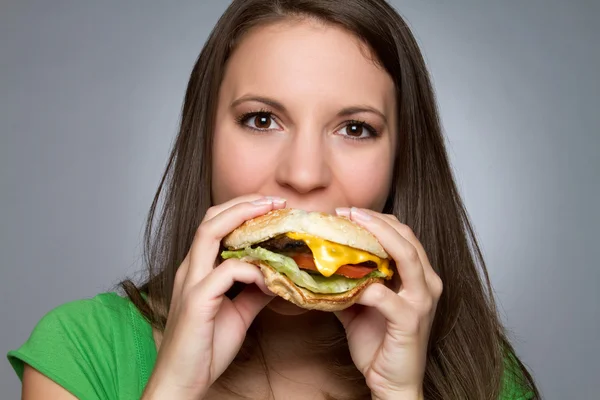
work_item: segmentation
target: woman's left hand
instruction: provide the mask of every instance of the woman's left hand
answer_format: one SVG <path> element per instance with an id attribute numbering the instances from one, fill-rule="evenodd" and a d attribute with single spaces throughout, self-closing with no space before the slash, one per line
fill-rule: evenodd
<path id="1" fill-rule="evenodd" d="M 437 304 L 442 292 L 442 282 L 431 266 L 423 247 L 409 227 L 399 222 L 395 216 L 381 214 L 370 210 L 341 208 L 337 210 L 339 215 L 348 217 L 370 231 L 379 241 L 394 261 L 401 281 L 400 289 L 397 293 L 382 284 L 373 284 L 366 288 L 355 305 L 336 314 L 345 328 L 352 360 L 364 376 L 374 399 L 423 399 L 423 381 L 426 363 L 428 342 Z"/>

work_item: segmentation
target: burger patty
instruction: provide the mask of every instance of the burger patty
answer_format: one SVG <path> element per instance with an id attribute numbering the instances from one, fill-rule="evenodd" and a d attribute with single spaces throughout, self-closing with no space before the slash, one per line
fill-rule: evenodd
<path id="1" fill-rule="evenodd" d="M 311 253 L 312 255 L 310 248 L 306 245 L 304 241 L 292 239 L 285 235 L 281 235 L 266 241 L 258 244 L 261 247 L 267 250 L 279 253 Z"/>

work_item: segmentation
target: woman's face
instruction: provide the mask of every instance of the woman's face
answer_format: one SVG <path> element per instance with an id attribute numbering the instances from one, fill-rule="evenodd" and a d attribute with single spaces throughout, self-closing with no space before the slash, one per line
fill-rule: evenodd
<path id="1" fill-rule="evenodd" d="M 357 38 L 340 28 L 311 21 L 288 21 L 254 29 L 244 36 L 229 60 L 219 93 L 213 153 L 212 198 L 215 205 L 239 196 L 252 193 L 286 198 L 288 207 L 334 213 L 335 208 L 353 206 L 382 211 L 390 188 L 396 138 L 396 103 L 394 85 L 390 76 L 370 59 L 368 50 Z"/>

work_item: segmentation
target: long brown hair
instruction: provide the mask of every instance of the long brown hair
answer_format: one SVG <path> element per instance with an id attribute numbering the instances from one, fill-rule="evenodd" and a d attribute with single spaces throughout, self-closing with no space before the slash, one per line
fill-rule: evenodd
<path id="1" fill-rule="evenodd" d="M 212 138 L 218 93 L 227 60 L 243 34 L 253 27 L 292 18 L 309 18 L 343 27 L 358 37 L 369 47 L 378 62 L 395 81 L 398 110 L 398 139 L 393 185 L 383 212 L 395 215 L 412 228 L 426 250 L 433 266 L 444 282 L 444 291 L 439 303 L 430 338 L 424 386 L 426 399 L 497 399 L 501 392 L 503 379 L 512 374 L 517 383 L 539 396 L 532 377 L 514 353 L 499 319 L 484 261 L 473 230 L 455 184 L 445 147 L 433 90 L 422 54 L 409 28 L 399 14 L 383 0 L 234 0 L 217 23 L 202 50 L 192 71 L 183 105 L 181 125 L 147 219 L 145 234 L 144 260 L 148 274 L 145 283 L 138 287 L 129 280 L 121 284 L 132 301 L 156 329 L 164 330 L 172 293 L 175 273 L 189 249 L 196 229 L 211 203 Z M 357 398 L 370 398 L 365 382 L 347 355 L 338 357 L 332 372 L 357 385 Z M 249 354 L 255 327 L 251 327 L 246 344 L 230 368 L 234 369 Z M 338 348 L 348 348 L 341 330 L 335 342 Z M 146 293 L 152 300 L 152 306 L 141 295 Z"/>

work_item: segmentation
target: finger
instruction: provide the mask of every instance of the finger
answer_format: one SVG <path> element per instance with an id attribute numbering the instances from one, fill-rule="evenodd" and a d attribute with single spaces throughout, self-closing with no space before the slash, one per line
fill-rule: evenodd
<path id="1" fill-rule="evenodd" d="M 361 294 L 357 302 L 357 304 L 375 308 L 391 323 L 399 330 L 409 334 L 417 333 L 419 320 L 417 310 L 410 306 L 407 301 L 382 284 L 375 283 L 368 286 Z M 428 312 L 430 310 L 422 310 Z"/>
<path id="2" fill-rule="evenodd" d="M 229 201 L 212 207 L 208 209 L 203 220 L 204 222 L 213 218 L 217 215 L 230 208 L 240 203 L 247 202 L 253 202 L 262 199 L 272 200 L 274 203 L 278 203 L 285 202 L 285 199 L 275 196 L 264 196 L 260 194 L 252 194 L 235 198 Z"/>
<path id="3" fill-rule="evenodd" d="M 429 296 L 429 291 L 425 278 L 424 269 L 417 250 L 414 246 L 394 229 L 387 220 L 383 219 L 378 213 L 369 213 L 362 209 L 358 209 L 353 207 L 350 214 L 351 219 L 371 232 L 377 239 L 391 257 L 395 260 L 398 273 L 402 282 L 402 289 L 413 293 L 420 296 Z"/>
<path id="4" fill-rule="evenodd" d="M 351 323 L 358 314 L 358 308 L 362 306 L 354 304 L 350 307 L 345 309 L 333 312 L 334 314 L 346 330 Z"/>
<path id="5" fill-rule="evenodd" d="M 245 202 L 253 202 L 265 197 L 259 194 L 249 194 L 251 195 L 240 196 L 218 205 L 209 208 L 206 213 L 203 219 L 203 222 L 213 218 L 215 216 L 237 204 Z M 190 262 L 190 251 L 178 269 L 175 278 L 171 307 L 172 307 L 178 303 L 178 295 L 183 288 L 183 284 L 186 280 Z"/>
<path id="6" fill-rule="evenodd" d="M 426 253 L 423 247 L 410 227 L 400 222 L 395 215 L 385 214 L 379 213 L 372 210 L 364 208 L 360 210 L 372 216 L 377 216 L 386 220 L 394 229 L 414 246 L 417 250 L 422 263 L 425 264 L 430 264 Z M 336 208 L 336 214 L 350 218 L 351 208 L 344 208 Z"/>
<path id="7" fill-rule="evenodd" d="M 386 219 L 395 230 L 415 247 L 424 270 L 425 278 L 427 285 L 434 297 L 439 298 L 443 288 L 442 282 L 439 276 L 432 267 L 426 252 L 421 242 L 419 241 L 414 232 L 409 226 L 400 222 L 394 215 L 384 214 L 377 214 Z M 376 212 L 369 210 L 363 210 L 371 215 Z"/>
<path id="8" fill-rule="evenodd" d="M 216 205 L 214 205 L 207 210 L 203 219 L 204 222 L 213 218 L 217 215 L 226 210 L 237 204 L 245 202 L 252 202 L 261 198 L 266 197 L 260 194 L 250 194 L 248 195 L 242 196 L 234 198 L 226 202 Z"/>
<path id="9" fill-rule="evenodd" d="M 170 307 L 169 314 L 172 310 L 176 310 L 180 303 L 181 295 L 183 287 L 187 274 L 189 267 L 189 258 L 190 254 L 188 253 L 183 261 L 176 271 L 174 281 Z"/>
<path id="10" fill-rule="evenodd" d="M 210 301 L 218 298 L 222 296 L 232 287 L 235 282 L 239 282 L 249 284 L 255 284 L 265 294 L 271 294 L 264 281 L 264 278 L 260 270 L 257 266 L 244 262 L 238 259 L 228 259 L 217 267 L 201 282 L 197 286 L 200 298 Z"/>
<path id="11" fill-rule="evenodd" d="M 240 316 L 244 322 L 245 328 L 247 330 L 252 322 L 258 314 L 275 296 L 274 294 L 269 295 L 264 293 L 259 287 L 252 285 L 248 286 L 238 295 L 232 301 Z"/>
<path id="12" fill-rule="evenodd" d="M 416 236 L 411 228 L 407 225 L 400 222 L 394 215 L 384 214 L 379 214 L 380 217 L 385 218 L 392 227 L 415 247 L 419 253 L 419 257 L 423 265 L 429 264 L 429 260 L 427 255 L 421 243 Z M 363 210 L 370 214 L 374 211 L 369 210 Z"/>
<path id="13" fill-rule="evenodd" d="M 229 233 L 241 225 L 247 220 L 260 216 L 272 210 L 285 207 L 285 201 L 276 201 L 263 198 L 256 201 L 239 203 L 226 210 L 209 220 L 202 223 L 198 229 L 190 250 L 190 263 L 183 287 L 183 290 L 197 284 L 213 270 L 215 261 L 218 255 L 221 240 Z"/>
<path id="14" fill-rule="evenodd" d="M 428 257 L 424 248 L 410 227 L 400 222 L 395 215 L 377 213 L 377 212 L 367 209 L 360 209 L 371 216 L 378 216 L 385 219 L 395 230 L 415 247 L 424 270 L 425 279 L 427 286 L 434 298 L 439 299 L 443 290 L 443 282 L 430 263 Z M 351 208 L 342 207 L 335 210 L 338 215 L 350 218 Z"/>

